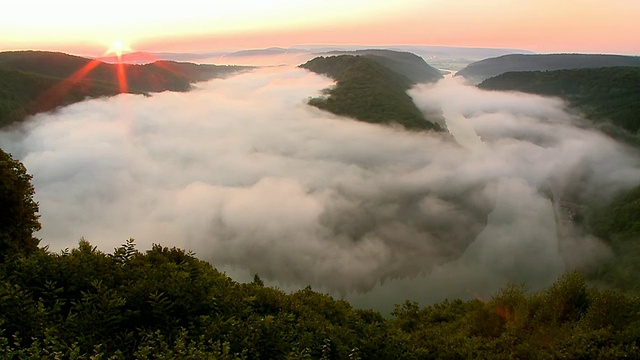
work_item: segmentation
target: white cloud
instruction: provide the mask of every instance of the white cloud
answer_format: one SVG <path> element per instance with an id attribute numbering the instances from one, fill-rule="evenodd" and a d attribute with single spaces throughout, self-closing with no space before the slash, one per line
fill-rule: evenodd
<path id="1" fill-rule="evenodd" d="M 545 199 L 538 191 L 553 183 L 554 189 L 576 188 L 583 194 L 608 192 L 640 182 L 639 158 L 604 136 L 573 126 L 575 118 L 564 112 L 562 102 L 532 96 L 483 92 L 452 81 L 411 91 L 418 104 L 465 115 L 485 143 L 467 150 L 441 134 L 418 133 L 368 124 L 334 116 L 305 105 L 307 99 L 332 82 L 300 69 L 268 68 L 206 83 L 189 93 L 161 93 L 148 97 L 127 95 L 78 103 L 53 113 L 36 115 L 22 130 L 0 133 L 3 148 L 20 158 L 34 176 L 36 196 L 41 205 L 43 229 L 39 234 L 52 250 L 74 246 L 82 235 L 106 252 L 133 236 L 143 250 L 153 243 L 188 248 L 217 266 L 244 269 L 281 284 L 312 285 L 338 292 L 367 291 L 386 279 L 415 277 L 461 256 L 485 226 L 487 215 L 494 207 L 497 181 L 511 179 L 503 190 L 511 200 L 524 202 L 523 217 L 508 220 L 509 230 L 499 234 L 527 233 L 527 241 L 501 237 L 508 245 L 482 250 L 494 259 L 531 253 L 554 264 L 557 254 L 545 252 L 548 242 L 535 242 L 541 236 L 526 211 Z M 498 266 L 489 272 L 511 274 L 511 268 Z"/>

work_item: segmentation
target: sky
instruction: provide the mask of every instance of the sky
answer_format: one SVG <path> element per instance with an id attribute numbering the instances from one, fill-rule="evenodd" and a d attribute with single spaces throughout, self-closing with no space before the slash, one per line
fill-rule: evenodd
<path id="1" fill-rule="evenodd" d="M 23 1 L 13 1 L 0 12 L 0 50 L 56 50 L 82 55 L 100 56 L 113 47 L 114 41 L 120 41 L 124 51 L 198 52 L 303 45 L 426 45 L 528 49 L 537 52 L 571 52 L 640 54 L 640 1 L 634 0 L 481 0 L 403 0 L 397 1 L 375 0 L 274 0 L 270 1 L 250 0 L 204 2 L 192 0 L 170 1 L 115 0 L 77 1 Z"/>

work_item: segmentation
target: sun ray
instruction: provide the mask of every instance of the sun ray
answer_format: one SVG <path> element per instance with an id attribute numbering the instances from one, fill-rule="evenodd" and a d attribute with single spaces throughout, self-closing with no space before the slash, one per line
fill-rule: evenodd
<path id="1" fill-rule="evenodd" d="M 124 51 L 129 52 L 132 50 L 119 39 L 113 40 L 113 42 L 111 47 L 107 50 L 106 54 L 115 54 L 117 60 L 116 64 L 117 72 L 117 79 L 120 93 L 128 93 L 128 88 L 127 79 L 125 65 L 122 58 Z"/>
<path id="2" fill-rule="evenodd" d="M 119 40 L 115 40 L 113 43 L 113 51 L 116 55 L 116 56 L 120 58 L 122 56 L 123 46 L 122 42 Z"/>
<path id="3" fill-rule="evenodd" d="M 128 87 L 125 68 L 125 64 L 122 61 L 121 57 L 122 56 L 118 57 L 117 70 L 117 75 L 120 93 L 127 93 L 128 91 Z"/>
<path id="4" fill-rule="evenodd" d="M 92 77 L 86 78 L 90 73 L 100 65 L 108 67 L 115 65 L 115 77 L 114 82 L 117 82 L 116 93 L 128 93 L 129 91 L 127 70 L 129 70 L 129 66 L 123 57 L 133 51 L 120 40 L 115 40 L 109 48 L 103 55 L 103 58 L 91 60 L 78 70 L 41 94 L 37 100 L 33 103 L 33 107 L 41 111 L 47 111 L 55 108 L 63 104 L 65 98 L 70 91 L 80 86 L 79 92 L 89 94 L 94 85 Z M 143 53 L 136 53 L 135 56 L 144 58 L 149 63 L 158 68 L 181 77 L 189 78 L 190 76 L 174 62 L 170 61 L 162 61 L 151 54 Z M 102 61 L 106 55 L 114 56 L 116 61 L 110 65 Z M 132 76 L 136 77 L 135 72 Z"/>
<path id="5" fill-rule="evenodd" d="M 55 108 L 61 104 L 63 99 L 72 88 L 77 85 L 93 70 L 103 62 L 93 59 L 81 68 L 73 73 L 68 77 L 42 93 L 35 102 L 34 106 L 41 110 L 47 111 Z"/>
<path id="6" fill-rule="evenodd" d="M 32 106 L 35 110 L 42 111 L 47 111 L 55 108 L 63 104 L 64 99 L 73 88 L 81 84 L 88 74 L 90 73 L 103 62 L 97 59 L 93 59 L 66 78 L 62 80 L 55 85 L 43 92 L 34 102 Z M 123 44 L 121 40 L 115 40 L 112 45 L 104 54 L 115 54 L 117 58 L 116 71 L 116 79 L 118 83 L 118 89 L 119 93 L 128 93 L 128 87 L 126 73 L 126 65 L 122 60 L 123 51 L 130 51 L 131 49 Z M 84 84 L 88 90 L 92 87 L 91 82 Z"/>

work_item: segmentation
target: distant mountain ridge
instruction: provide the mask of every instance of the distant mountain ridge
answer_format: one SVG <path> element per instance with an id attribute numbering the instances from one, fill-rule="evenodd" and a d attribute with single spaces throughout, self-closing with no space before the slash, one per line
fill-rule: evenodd
<path id="1" fill-rule="evenodd" d="M 640 57 L 636 56 L 612 55 L 590 54 L 511 54 L 487 59 L 472 63 L 463 69 L 457 72 L 456 76 L 461 76 L 474 83 L 479 83 L 487 79 L 507 72 L 522 71 L 549 71 L 567 69 L 596 68 L 601 67 L 629 66 L 640 67 Z"/>
<path id="2" fill-rule="evenodd" d="M 311 71 L 329 76 L 336 80 L 335 88 L 324 90 L 325 96 L 314 98 L 309 101 L 311 105 L 338 115 L 348 116 L 366 122 L 387 124 L 397 123 L 408 129 L 425 130 L 433 129 L 440 130 L 440 126 L 436 123 L 428 121 L 414 103 L 412 98 L 405 92 L 418 82 L 388 68 L 385 64 L 397 62 L 394 58 L 381 60 L 382 56 L 339 55 L 326 57 L 317 57 L 299 66 Z M 438 72 L 438 78 L 443 77 Z M 398 55 L 403 57 L 407 55 Z"/>
<path id="3" fill-rule="evenodd" d="M 432 65 L 436 62 L 444 61 L 449 64 L 452 60 L 458 65 L 462 64 L 466 65 L 474 61 L 509 54 L 528 54 L 533 52 L 523 49 L 489 48 L 457 47 L 449 46 L 396 45 L 384 46 L 374 45 L 307 45 L 303 44 L 286 47 L 275 47 L 238 50 L 214 50 L 194 53 L 184 52 L 146 52 L 142 51 L 123 54 L 122 61 L 129 63 L 148 63 L 160 60 L 198 62 L 204 60 L 216 59 L 220 61 L 231 59 L 241 59 L 245 57 L 260 56 L 273 56 L 303 54 L 312 54 L 318 56 L 325 56 L 330 53 L 339 54 L 357 51 L 366 51 L 370 49 L 384 49 L 399 52 L 408 52 L 424 58 Z M 118 60 L 115 56 L 98 57 L 100 61 L 113 63 Z"/>
<path id="4" fill-rule="evenodd" d="M 274 47 L 260 49 L 252 49 L 233 51 L 214 51 L 199 53 L 147 52 L 134 52 L 123 54 L 121 58 L 123 62 L 128 63 L 142 64 L 151 63 L 157 61 L 163 61 L 197 62 L 201 60 L 208 60 L 216 58 L 221 59 L 236 59 L 245 57 L 264 56 L 273 56 L 289 54 L 294 54 L 309 53 L 304 49 Z M 113 63 L 117 62 L 117 57 L 113 55 L 96 58 L 99 60 L 108 63 Z"/>
<path id="5" fill-rule="evenodd" d="M 120 65 L 104 63 L 96 60 L 61 53 L 33 51 L 0 52 L 0 127 L 21 121 L 27 116 L 90 98 L 115 95 L 121 92 L 144 94 L 151 92 L 169 91 L 189 91 L 192 83 L 225 76 L 248 67 L 207 65 L 162 61 L 142 65 L 124 64 Z"/>

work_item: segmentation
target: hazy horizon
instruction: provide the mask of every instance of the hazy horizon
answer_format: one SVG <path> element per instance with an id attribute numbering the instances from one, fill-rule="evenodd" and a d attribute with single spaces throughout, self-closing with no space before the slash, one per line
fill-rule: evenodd
<path id="1" fill-rule="evenodd" d="M 453 2 L 441 0 L 422 1 L 412 0 L 393 2 L 356 0 L 348 2 L 330 1 L 301 3 L 288 0 L 271 2 L 247 1 L 206 5 L 190 0 L 177 3 L 165 2 L 150 4 L 143 1 L 95 1 L 91 7 L 76 1 L 47 2 L 26 0 L 13 4 L 0 15 L 0 51 L 29 49 L 59 51 L 90 56 L 99 56 L 114 50 L 114 42 L 119 41 L 123 51 L 170 52 L 197 52 L 282 47 L 286 48 L 300 44 L 319 45 L 362 45 L 375 47 L 413 45 L 525 49 L 540 53 L 571 52 L 640 55 L 640 46 L 636 36 L 640 31 L 640 3 L 626 0 L 604 2 L 582 0 L 560 3 L 548 0 L 529 0 L 516 2 L 504 0 L 483 1 L 467 0 Z"/>

